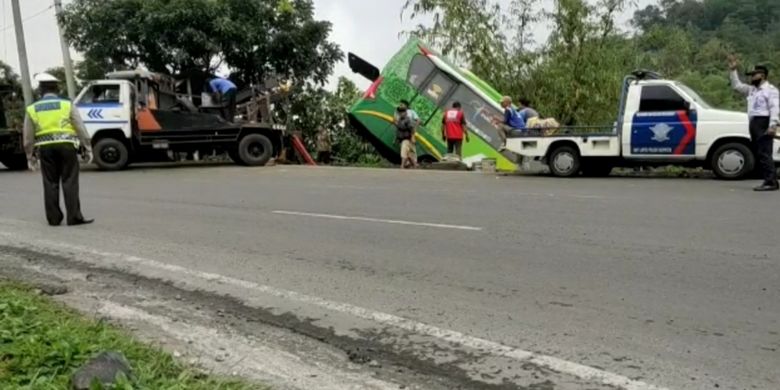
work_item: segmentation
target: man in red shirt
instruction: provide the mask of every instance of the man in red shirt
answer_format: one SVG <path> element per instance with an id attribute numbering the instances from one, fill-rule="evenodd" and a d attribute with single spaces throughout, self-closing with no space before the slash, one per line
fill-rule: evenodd
<path id="1" fill-rule="evenodd" d="M 452 108 L 445 111 L 444 114 L 442 128 L 442 134 L 443 140 L 447 142 L 448 155 L 454 153 L 460 158 L 462 158 L 462 146 L 464 138 L 465 137 L 466 142 L 469 142 L 469 135 L 466 129 L 467 126 L 464 112 L 462 110 L 460 102 L 453 102 Z"/>

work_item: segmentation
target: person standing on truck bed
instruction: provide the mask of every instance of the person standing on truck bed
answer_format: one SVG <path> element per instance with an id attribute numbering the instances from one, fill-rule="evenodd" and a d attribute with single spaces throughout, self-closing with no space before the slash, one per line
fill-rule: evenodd
<path id="1" fill-rule="evenodd" d="M 729 66 L 731 70 L 731 82 L 734 89 L 748 97 L 748 113 L 750 120 L 750 132 L 764 181 L 762 185 L 754 189 L 758 191 L 778 191 L 780 187 L 777 177 L 777 171 L 773 157 L 773 150 L 774 140 L 780 120 L 780 93 L 777 88 L 768 82 L 769 70 L 764 66 L 757 66 L 746 75 L 751 76 L 751 85 L 747 85 L 742 82 L 737 72 L 739 61 L 732 55 L 729 59 Z"/>
<path id="2" fill-rule="evenodd" d="M 231 122 L 235 121 L 237 86 L 227 78 L 217 77 L 209 80 L 208 84 L 216 101 L 222 108 L 222 114 L 223 118 Z"/>
<path id="3" fill-rule="evenodd" d="M 420 121 L 418 114 L 410 108 L 410 103 L 406 100 L 401 100 L 394 116 L 394 121 L 397 131 L 397 141 L 400 142 L 401 169 L 417 168 L 416 143 L 415 134 Z"/>
<path id="4" fill-rule="evenodd" d="M 462 159 L 462 149 L 464 137 L 465 137 L 466 142 L 469 142 L 469 135 L 467 129 L 467 124 L 464 113 L 462 109 L 461 103 L 456 101 L 452 104 L 452 108 L 445 111 L 443 118 L 442 129 L 442 138 L 447 144 L 447 153 L 450 154 L 455 153 L 459 159 Z"/>
<path id="5" fill-rule="evenodd" d="M 506 150 L 507 139 L 512 132 L 525 129 L 526 123 L 521 113 L 514 109 L 511 97 L 507 96 L 502 98 L 501 106 L 504 110 L 504 116 L 495 118 L 494 122 L 498 128 L 498 132 L 502 142 L 501 151 Z"/>
<path id="6" fill-rule="evenodd" d="M 36 171 L 39 157 L 43 181 L 46 218 L 50 226 L 59 226 L 64 218 L 59 202 L 60 185 L 61 183 L 67 214 L 67 222 L 69 226 L 89 224 L 95 221 L 85 219 L 81 212 L 79 194 L 79 168 L 78 151 L 82 151 L 87 161 L 92 162 L 92 151 L 89 135 L 75 106 L 68 100 L 61 98 L 57 95 L 59 82 L 55 77 L 45 73 L 34 76 L 42 95 L 41 99 L 27 108 L 23 130 L 23 141 L 30 169 Z"/>

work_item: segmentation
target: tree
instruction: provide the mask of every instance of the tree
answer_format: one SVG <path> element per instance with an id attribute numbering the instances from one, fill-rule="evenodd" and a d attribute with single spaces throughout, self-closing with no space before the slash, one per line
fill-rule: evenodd
<path id="1" fill-rule="evenodd" d="M 330 22 L 314 20 L 314 8 L 311 0 L 284 0 L 276 2 L 257 0 L 222 0 L 224 14 L 220 18 L 219 30 L 223 33 L 220 43 L 221 51 L 227 64 L 238 71 L 240 77 L 246 81 L 259 81 L 270 75 L 294 80 L 295 84 L 302 84 L 306 79 L 322 86 L 331 74 L 335 63 L 342 59 L 343 54 L 337 45 L 328 41 L 332 26 Z"/>
<path id="2" fill-rule="evenodd" d="M 431 15 L 434 23 L 430 26 L 420 25 L 412 33 L 423 39 L 462 66 L 467 66 L 477 74 L 487 74 L 488 69 L 497 72 L 496 67 L 504 63 L 509 49 L 505 43 L 505 38 L 501 31 L 500 6 L 490 0 L 407 0 L 404 6 L 404 11 L 411 10 L 410 15 L 412 19 L 425 15 Z"/>
<path id="3" fill-rule="evenodd" d="M 292 121 L 294 129 L 303 129 L 304 137 L 310 147 L 314 147 L 317 129 L 323 127 L 330 130 L 333 141 L 333 154 L 334 160 L 341 163 L 358 164 L 374 164 L 379 162 L 380 158 L 376 153 L 371 145 L 364 141 L 350 125 L 347 116 L 347 111 L 362 94 L 354 83 L 348 79 L 341 77 L 338 82 L 336 90 L 332 92 L 320 87 L 309 85 L 299 94 L 294 97 L 292 103 L 292 112 L 296 113 Z"/>
<path id="4" fill-rule="evenodd" d="M 267 75 L 276 75 L 295 80 L 300 84 L 307 80 L 323 85 L 342 53 L 338 46 L 328 41 L 331 29 L 330 22 L 315 21 L 312 0 L 283 0 L 275 1 L 253 0 L 76 0 L 67 6 L 61 18 L 67 37 L 76 49 L 84 53 L 86 66 L 81 70 L 85 73 L 133 68 L 144 66 L 152 71 L 175 75 L 195 71 L 212 73 L 223 65 L 234 71 L 236 78 L 246 83 L 263 81 Z"/>
<path id="5" fill-rule="evenodd" d="M 552 12 L 539 14 L 532 11 L 539 2 L 532 0 L 514 0 L 502 8 L 501 3 L 482 0 L 441 1 L 433 0 L 410 0 L 404 8 L 412 10 L 412 18 L 432 14 L 434 22 L 431 26 L 421 25 L 414 33 L 430 43 L 445 55 L 453 55 L 474 72 L 501 91 L 515 97 L 522 96 L 530 98 L 543 112 L 568 124 L 605 122 L 609 116 L 613 116 L 621 80 L 632 60 L 630 43 L 615 30 L 615 18 L 628 2 L 621 0 L 600 0 L 594 6 L 583 0 L 556 0 Z M 552 24 L 553 35 L 541 49 L 531 50 L 532 38 L 529 34 L 535 23 L 545 21 Z"/>
<path id="6" fill-rule="evenodd" d="M 76 0 L 67 6 L 60 20 L 65 28 L 67 38 L 89 61 L 107 63 L 111 70 L 134 68 L 143 65 L 153 71 L 171 74 L 191 69 L 210 70 L 212 58 L 219 54 L 219 48 L 215 42 L 218 32 L 214 22 L 220 14 L 218 3 L 210 0 L 172 0 L 164 1 L 142 0 Z"/>

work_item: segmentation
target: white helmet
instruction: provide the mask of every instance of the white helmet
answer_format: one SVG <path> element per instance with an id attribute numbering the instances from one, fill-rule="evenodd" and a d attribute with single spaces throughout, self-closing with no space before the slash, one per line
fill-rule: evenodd
<path id="1" fill-rule="evenodd" d="M 49 73 L 38 73 L 40 74 L 36 74 L 33 78 L 34 83 L 34 87 L 37 88 L 43 83 L 58 83 L 61 81 Z"/>

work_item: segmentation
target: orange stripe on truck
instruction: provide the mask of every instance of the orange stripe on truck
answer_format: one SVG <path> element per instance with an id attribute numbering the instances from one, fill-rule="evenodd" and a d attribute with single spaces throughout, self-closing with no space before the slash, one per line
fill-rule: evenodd
<path id="1" fill-rule="evenodd" d="M 151 132 L 160 131 L 163 129 L 152 113 L 149 109 L 144 108 L 140 109 L 136 115 L 136 119 L 138 124 L 138 127 L 141 132 Z"/>

